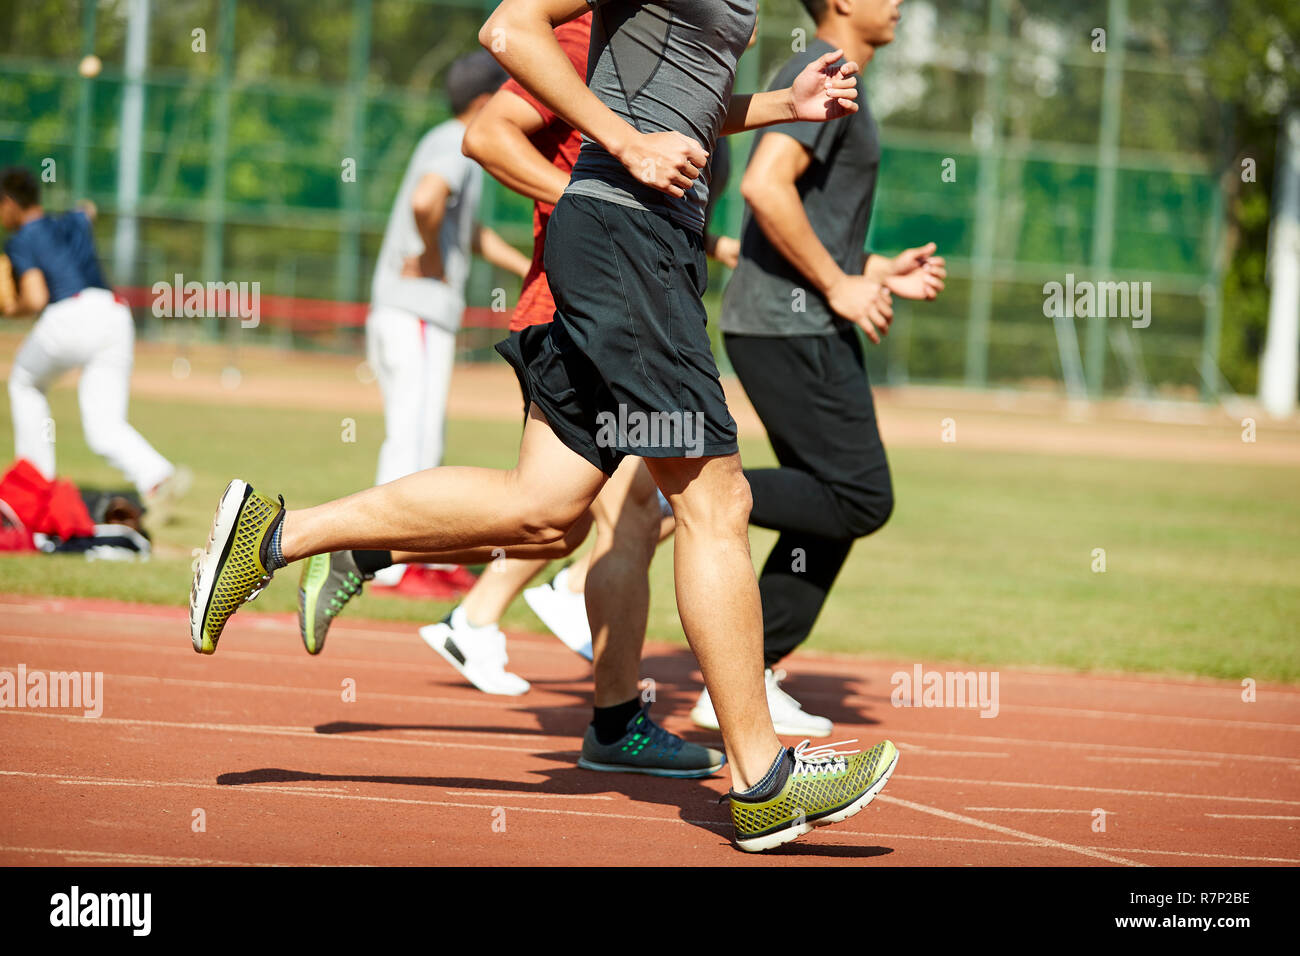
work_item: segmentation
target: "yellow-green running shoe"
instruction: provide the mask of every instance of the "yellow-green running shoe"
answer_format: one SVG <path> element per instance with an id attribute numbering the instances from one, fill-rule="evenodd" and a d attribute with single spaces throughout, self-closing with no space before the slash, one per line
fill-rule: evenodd
<path id="1" fill-rule="evenodd" d="M 360 572 L 350 549 L 330 554 L 315 555 L 304 561 L 298 592 L 298 620 L 303 643 L 309 653 L 318 654 L 322 649 L 332 620 L 341 612 L 346 603 L 361 592 L 363 583 L 374 576 Z"/>
<path id="2" fill-rule="evenodd" d="M 218 505 L 207 545 L 194 575 L 190 598 L 191 642 L 198 653 L 213 654 L 226 621 L 245 602 L 253 599 L 269 582 L 273 572 L 268 570 L 270 538 L 284 515 L 283 499 L 275 500 L 257 493 L 245 482 L 235 479 L 227 487 Z"/>
<path id="3" fill-rule="evenodd" d="M 808 739 L 785 753 L 788 775 L 783 785 L 774 792 L 757 798 L 748 798 L 731 791 L 730 798 L 736 841 L 740 849 L 750 852 L 767 850 L 791 841 L 817 827 L 840 822 L 854 815 L 871 801 L 887 782 L 897 763 L 898 751 L 891 741 L 883 741 L 865 753 L 833 749 L 854 740 L 812 747 Z"/>

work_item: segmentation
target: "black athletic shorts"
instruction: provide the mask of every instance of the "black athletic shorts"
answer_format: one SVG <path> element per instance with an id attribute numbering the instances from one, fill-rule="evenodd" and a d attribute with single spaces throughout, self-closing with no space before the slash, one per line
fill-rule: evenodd
<path id="1" fill-rule="evenodd" d="M 526 402 L 536 403 L 564 444 L 610 476 L 627 454 L 653 458 L 705 457 L 736 453 L 736 425 L 727 408 L 706 328 L 707 317 L 702 301 L 708 278 L 702 236 L 660 214 L 589 197 L 565 194 L 549 219 L 544 265 L 556 306 L 555 321 L 514 333 L 495 347 L 516 370 Z"/>

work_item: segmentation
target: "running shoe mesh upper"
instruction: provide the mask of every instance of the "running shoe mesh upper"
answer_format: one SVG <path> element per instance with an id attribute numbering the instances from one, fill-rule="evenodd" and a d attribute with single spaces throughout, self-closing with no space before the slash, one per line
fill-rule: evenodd
<path id="1" fill-rule="evenodd" d="M 271 575 L 261 562 L 260 546 L 275 517 L 281 509 L 281 505 L 266 496 L 254 492 L 248 496 L 241 509 L 227 559 L 217 575 L 208 612 L 204 621 L 204 633 L 215 641 L 230 616 L 245 602 L 252 599 L 270 579 Z"/>
<path id="2" fill-rule="evenodd" d="M 733 822 L 739 839 L 755 836 L 793 823 L 801 818 L 808 822 L 835 811 L 852 802 L 868 790 L 890 765 L 884 757 L 894 749 L 884 741 L 867 752 L 831 758 L 808 760 L 796 759 L 796 764 L 781 791 L 768 800 L 753 802 L 741 800 L 732 795 L 731 804 Z"/>

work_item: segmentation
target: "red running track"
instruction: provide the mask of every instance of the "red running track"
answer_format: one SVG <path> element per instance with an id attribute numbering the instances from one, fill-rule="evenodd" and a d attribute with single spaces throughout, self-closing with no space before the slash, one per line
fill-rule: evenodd
<path id="1" fill-rule="evenodd" d="M 290 616 L 243 613 L 231 623 L 214 658 L 192 652 L 184 610 L 107 602 L 0 596 L 0 670 L 103 672 L 103 715 L 93 719 L 74 709 L 0 707 L 0 864 L 499 864 L 1234 865 L 1300 864 L 1300 690 L 1262 685 L 1248 704 L 1238 683 L 1000 671 L 998 716 L 983 719 L 976 709 L 892 706 L 891 675 L 914 665 L 800 653 L 792 661 L 788 689 L 811 710 L 837 720 L 835 740 L 892 738 L 902 751 L 897 772 L 879 798 L 858 816 L 766 855 L 750 856 L 733 849 L 725 804 L 726 777 L 685 781 L 583 771 L 574 765 L 588 714 L 589 667 L 551 637 L 511 634 L 511 668 L 534 683 L 523 698 L 490 697 L 477 692 L 420 642 L 409 625 L 342 620 L 318 659 L 303 652 Z M 667 727 L 692 739 L 717 744 L 716 735 L 696 730 L 686 716 L 700 685 L 692 656 L 680 647 L 650 644 L 642 672 L 656 682 L 656 713 Z M 1105 832 L 1093 828 L 1104 810 Z"/>

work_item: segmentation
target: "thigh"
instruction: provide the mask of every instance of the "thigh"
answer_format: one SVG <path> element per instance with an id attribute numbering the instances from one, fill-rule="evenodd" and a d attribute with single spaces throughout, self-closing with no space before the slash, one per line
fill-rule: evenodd
<path id="1" fill-rule="evenodd" d="M 707 315 L 701 302 L 707 274 L 700 236 L 653 212 L 581 196 L 563 200 L 550 224 L 561 231 L 546 246 L 547 275 L 556 304 L 557 343 L 582 356 L 598 380 L 587 397 L 597 416 L 600 442 L 622 454 L 659 458 L 718 456 L 736 452 L 735 424 L 727 409 L 707 331 Z"/>
<path id="2" fill-rule="evenodd" d="M 47 313 L 41 317 L 21 345 L 15 357 L 11 371 L 11 380 L 28 384 L 44 392 L 63 373 L 79 365 L 81 357 L 79 351 L 74 350 L 48 319 Z"/>
<path id="3" fill-rule="evenodd" d="M 640 517 L 643 525 L 657 536 L 660 514 L 656 485 L 643 459 L 629 455 L 623 460 L 597 496 L 592 507 L 597 522 L 607 527 L 617 526 L 623 517 Z"/>
<path id="4" fill-rule="evenodd" d="M 557 436 L 539 406 L 531 405 L 521 444 L 518 463 L 512 474 L 518 494 L 536 503 L 549 513 L 561 511 L 576 519 L 589 508 L 607 480 L 605 473 L 597 466 L 569 447 Z"/>
<path id="5" fill-rule="evenodd" d="M 824 336 L 762 337 L 727 336 L 728 354 L 783 466 L 800 469 L 832 482 L 874 481 L 886 459 L 877 426 L 872 395 L 856 330 L 850 329 Z"/>

